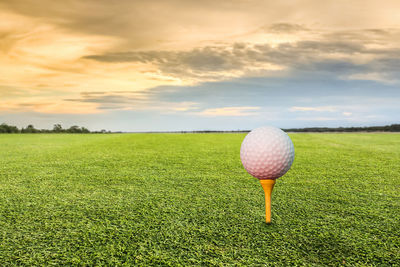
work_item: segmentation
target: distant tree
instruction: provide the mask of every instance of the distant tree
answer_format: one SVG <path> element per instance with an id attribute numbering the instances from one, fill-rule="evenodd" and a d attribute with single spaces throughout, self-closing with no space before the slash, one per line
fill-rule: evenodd
<path id="1" fill-rule="evenodd" d="M 80 127 L 75 125 L 73 126 L 71 126 L 68 130 L 67 128 L 66 132 L 71 133 L 80 133 L 81 131 Z"/>
<path id="2" fill-rule="evenodd" d="M 20 132 L 18 128 L 15 126 L 11 126 L 5 123 L 2 123 L 0 126 L 0 133 L 18 133 Z"/>
<path id="3" fill-rule="evenodd" d="M 55 133 L 59 133 L 63 131 L 63 129 L 61 125 L 62 124 L 54 124 L 53 131 Z"/>
<path id="4" fill-rule="evenodd" d="M 84 133 L 90 133 L 90 132 L 87 128 L 83 127 L 81 127 L 81 132 Z"/>
<path id="5" fill-rule="evenodd" d="M 390 131 L 396 132 L 400 132 L 400 124 L 394 124 L 390 125 Z"/>
<path id="6" fill-rule="evenodd" d="M 40 132 L 39 130 L 35 129 L 33 125 L 29 124 L 31 125 L 29 125 L 25 128 L 26 129 L 22 128 L 21 132 L 26 133 L 36 133 Z"/>

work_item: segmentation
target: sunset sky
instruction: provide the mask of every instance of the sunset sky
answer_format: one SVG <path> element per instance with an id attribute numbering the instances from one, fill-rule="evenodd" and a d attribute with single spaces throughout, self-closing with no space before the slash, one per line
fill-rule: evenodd
<path id="1" fill-rule="evenodd" d="M 400 0 L 375 1 L 361 0 L 344 1 L 294 0 L 267 1 L 237 0 L 224 1 L 134 0 L 68 0 L 64 1 L 44 0 L 0 0 L 0 121 L 21 127 L 31 123 L 38 128 L 52 128 L 54 123 L 61 123 L 65 128 L 75 124 L 94 130 L 105 129 L 114 131 L 211 130 L 251 129 L 265 124 L 284 128 L 319 126 L 359 126 L 382 125 L 400 122 Z"/>

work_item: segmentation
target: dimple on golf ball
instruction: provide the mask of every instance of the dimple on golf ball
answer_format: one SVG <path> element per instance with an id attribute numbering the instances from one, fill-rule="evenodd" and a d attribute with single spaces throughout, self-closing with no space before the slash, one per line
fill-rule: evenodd
<path id="1" fill-rule="evenodd" d="M 247 172 L 258 179 L 276 179 L 284 175 L 290 168 L 294 159 L 294 146 L 289 136 L 285 132 L 278 128 L 274 127 L 261 127 L 253 130 L 246 136 L 241 145 L 240 156 L 242 163 Z"/>

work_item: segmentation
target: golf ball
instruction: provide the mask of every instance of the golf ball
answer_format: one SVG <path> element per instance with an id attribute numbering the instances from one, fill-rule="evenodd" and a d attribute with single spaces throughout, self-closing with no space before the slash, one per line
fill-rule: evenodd
<path id="1" fill-rule="evenodd" d="M 285 132 L 278 128 L 274 127 L 261 127 L 251 131 L 245 138 L 242 143 L 240 153 L 240 157 L 243 165 L 247 172 L 258 179 L 276 179 L 284 175 L 290 168 L 294 159 L 294 146 L 289 136 Z"/>

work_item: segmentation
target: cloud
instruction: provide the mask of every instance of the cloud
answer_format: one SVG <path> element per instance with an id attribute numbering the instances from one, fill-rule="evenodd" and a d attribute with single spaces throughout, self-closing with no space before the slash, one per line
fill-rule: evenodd
<path id="1" fill-rule="evenodd" d="M 86 59 L 91 59 L 102 62 L 108 62 L 112 63 L 119 62 L 131 62 L 154 63 L 162 67 L 162 70 L 171 72 L 178 69 L 181 71 L 185 68 L 189 68 L 195 71 L 224 71 L 239 68 L 241 67 L 241 62 L 233 57 L 231 50 L 218 47 L 205 47 L 191 50 L 192 51 L 159 51 L 137 52 L 128 52 L 112 53 L 101 55 L 93 55 L 85 56 Z"/>
<path id="2" fill-rule="evenodd" d="M 200 112 L 195 113 L 196 115 L 209 117 L 226 116 L 230 117 L 245 116 L 254 116 L 260 114 L 255 111 L 262 109 L 259 107 L 221 107 L 223 108 L 218 108 L 206 109 Z"/>
<path id="3" fill-rule="evenodd" d="M 355 77 L 360 73 L 373 72 L 390 78 L 397 75 L 396 70 L 399 61 L 392 58 L 400 59 L 400 48 L 391 48 L 383 46 L 377 47 L 376 43 L 388 42 L 388 36 L 396 36 L 397 30 L 386 29 L 381 31 L 374 30 L 375 37 L 369 42 L 365 33 L 372 30 L 349 31 L 348 34 L 358 35 L 358 39 L 338 39 L 336 34 L 320 34 L 308 40 L 282 43 L 273 46 L 267 43 L 235 43 L 227 45 L 199 47 L 191 50 L 176 50 L 170 51 L 164 50 L 112 52 L 101 54 L 96 54 L 84 56 L 85 59 L 106 63 L 114 63 L 128 62 L 148 64 L 156 67 L 162 75 L 179 78 L 185 80 L 191 80 L 196 82 L 222 80 L 235 77 L 252 76 L 266 76 L 275 75 L 279 71 L 289 71 L 298 70 L 318 72 L 330 72 L 351 79 Z M 345 35 L 343 31 L 338 34 Z M 382 79 L 374 80 L 383 82 Z"/>
<path id="4" fill-rule="evenodd" d="M 199 1 L 165 0 L 142 1 L 119 0 L 117 4 L 104 0 L 72 0 L 62 3 L 57 1 L 47 0 L 36 1 L 32 0 L 0 1 L 0 7 L 9 11 L 41 20 L 69 30 L 82 33 L 117 37 L 121 39 L 121 46 L 129 46 L 136 49 L 151 46 L 157 43 L 161 45 L 191 41 L 195 42 L 207 40 L 214 40 L 218 37 L 223 40 L 232 35 L 239 34 L 264 25 L 271 31 L 288 32 L 298 31 L 305 27 L 297 24 L 299 20 L 306 25 L 321 26 L 338 29 L 348 27 L 361 28 L 380 28 L 398 24 L 397 10 L 400 6 L 399 2 L 395 0 L 386 0 L 384 6 L 379 0 L 366 0 L 362 1 L 321 3 L 317 0 L 306 1 L 307 4 L 285 0 L 275 2 L 258 0 L 233 0 L 228 2 L 207 0 Z"/>
<path id="5" fill-rule="evenodd" d="M 198 81 L 215 80 L 243 75 L 243 69 L 247 67 L 246 62 L 242 57 L 234 55 L 239 48 L 234 47 L 234 52 L 231 48 L 215 47 L 210 47 L 198 48 L 188 51 L 155 51 L 129 52 L 109 53 L 101 55 L 93 55 L 85 56 L 84 59 L 89 59 L 107 63 L 123 63 L 130 62 L 154 65 L 164 76 L 170 76 L 182 79 L 194 79 Z"/>
<path id="6" fill-rule="evenodd" d="M 35 112 L 45 114 L 96 114 L 101 112 L 96 105 L 88 103 L 82 103 L 80 102 L 71 104 L 71 103 L 64 101 L 51 102 L 47 102 L 42 99 L 34 99 L 26 101 L 17 101 L 19 102 L 12 101 L 2 102 L 0 109 L 0 113 L 14 113 Z"/>
<path id="7" fill-rule="evenodd" d="M 198 103 L 191 101 L 184 101 L 180 102 L 174 101 L 162 101 L 156 98 L 154 94 L 156 92 L 141 92 L 119 91 L 111 91 L 109 92 L 82 92 L 79 98 L 72 98 L 64 99 L 64 101 L 83 103 L 92 103 L 97 105 L 97 109 L 101 111 L 130 110 L 156 110 L 162 113 L 181 112 L 198 109 Z"/>
<path id="8" fill-rule="evenodd" d="M 325 123 L 329 121 L 337 121 L 342 120 L 342 118 L 334 117 L 297 117 L 296 120 L 303 121 L 316 121 L 325 122 Z"/>
<path id="9" fill-rule="evenodd" d="M 337 108 L 330 106 L 311 107 L 303 107 L 293 106 L 295 107 L 291 107 L 289 110 L 293 112 L 298 111 L 308 111 L 325 112 L 333 112 L 337 111 Z"/>
<path id="10" fill-rule="evenodd" d="M 310 30 L 306 27 L 298 24 L 288 23 L 273 23 L 275 24 L 263 26 L 263 29 L 268 32 L 285 33 L 295 33 L 301 31 L 306 31 Z"/>
<path id="11" fill-rule="evenodd" d="M 399 81 L 391 77 L 386 77 L 388 76 L 383 73 L 372 72 L 370 73 L 358 73 L 352 74 L 344 78 L 351 80 L 360 80 L 375 81 L 381 83 L 394 84 Z"/>
<path id="12" fill-rule="evenodd" d="M 263 1 L 253 1 L 233 0 L 228 2 L 205 0 L 200 2 L 196 1 L 168 0 L 139 1 L 120 0 L 117 4 L 104 0 L 87 0 L 83 1 L 73 0 L 64 3 L 48 0 L 43 0 L 39 3 L 32 0 L 15 0 L 13 1 L 0 1 L 0 8 L 16 14 L 32 18 L 68 31 L 86 35 L 106 36 L 119 39 L 120 43 L 114 48 L 147 49 L 158 46 L 182 48 L 203 42 L 228 39 L 232 36 L 236 36 L 257 28 L 265 24 L 272 24 L 281 19 L 283 14 L 289 18 L 297 13 L 299 9 L 293 8 L 289 9 L 287 4 L 281 3 L 267 3 Z M 283 23 L 274 27 L 284 28 Z"/>
<path id="13" fill-rule="evenodd" d="M 294 112 L 311 112 L 309 117 L 298 117 L 295 119 L 301 120 L 320 121 L 345 120 L 349 119 L 349 117 L 353 115 L 353 112 L 346 111 L 342 111 L 343 109 L 346 110 L 351 109 L 359 113 L 364 109 L 354 105 L 353 106 L 349 105 L 343 105 L 341 106 L 329 106 L 307 107 L 302 107 L 294 106 L 289 109 L 289 111 Z M 312 113 L 316 113 L 320 114 L 323 113 L 330 116 L 313 116 Z M 345 116 L 345 118 L 342 117 Z"/>

